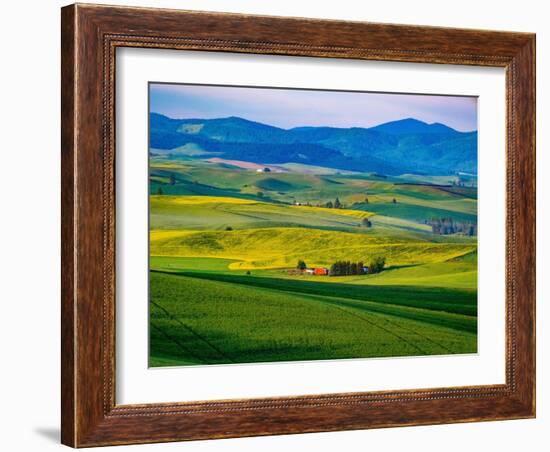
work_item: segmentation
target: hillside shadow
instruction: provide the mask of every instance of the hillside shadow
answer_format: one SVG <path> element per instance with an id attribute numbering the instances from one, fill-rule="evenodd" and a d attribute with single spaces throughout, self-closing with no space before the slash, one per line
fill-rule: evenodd
<path id="1" fill-rule="evenodd" d="M 223 273 L 215 273 L 179 271 L 169 272 L 172 276 L 182 276 L 247 286 L 281 291 L 350 299 L 362 300 L 435 310 L 467 315 L 477 315 L 477 295 L 475 291 L 453 288 L 392 285 L 366 285 L 331 282 L 324 283 L 271 277 L 259 277 L 248 275 L 234 275 Z M 163 271 L 151 270 L 155 273 L 168 273 Z"/>
<path id="2" fill-rule="evenodd" d="M 397 265 L 389 266 L 384 268 L 383 272 L 393 271 L 406 268 L 415 267 L 419 266 L 419 264 L 406 264 L 402 265 Z"/>

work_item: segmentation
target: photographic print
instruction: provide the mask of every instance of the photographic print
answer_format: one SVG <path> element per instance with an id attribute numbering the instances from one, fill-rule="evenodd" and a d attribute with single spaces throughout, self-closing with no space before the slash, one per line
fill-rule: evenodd
<path id="1" fill-rule="evenodd" d="M 477 353 L 477 97 L 459 96 L 159 83 L 149 83 L 149 365 L 153 367 L 467 354 Z"/>

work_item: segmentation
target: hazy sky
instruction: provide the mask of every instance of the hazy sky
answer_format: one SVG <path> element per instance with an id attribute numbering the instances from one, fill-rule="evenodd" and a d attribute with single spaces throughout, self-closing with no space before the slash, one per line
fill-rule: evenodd
<path id="1" fill-rule="evenodd" d="M 411 117 L 428 123 L 439 122 L 461 131 L 477 130 L 477 98 L 470 97 L 369 93 L 330 91 L 207 86 L 195 85 L 150 84 L 150 108 L 152 112 L 160 113 L 173 118 L 198 118 L 205 119 L 235 116 L 284 128 L 303 126 L 368 127 L 387 122 Z"/>

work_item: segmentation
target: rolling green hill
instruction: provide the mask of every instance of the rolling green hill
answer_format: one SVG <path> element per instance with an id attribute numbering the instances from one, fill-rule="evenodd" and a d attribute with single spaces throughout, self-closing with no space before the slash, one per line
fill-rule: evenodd
<path id="1" fill-rule="evenodd" d="M 387 285 L 400 287 L 407 286 L 440 288 L 465 289 L 475 291 L 477 287 L 477 252 L 473 251 L 464 255 L 435 263 L 430 263 L 399 265 L 388 266 L 386 270 L 378 274 L 354 276 L 345 276 L 322 278 L 313 275 L 303 274 L 297 276 L 280 269 L 255 269 L 251 272 L 252 276 L 315 282 L 319 284 L 351 284 L 383 286 Z M 239 261 L 238 259 L 231 259 L 204 257 L 152 256 L 150 262 L 151 269 L 167 272 L 182 273 L 209 273 L 213 272 L 230 275 L 244 274 L 233 269 Z"/>
<path id="2" fill-rule="evenodd" d="M 315 174 L 315 168 L 311 172 L 302 165 L 296 169 L 306 172 L 270 173 L 259 173 L 254 170 L 226 166 L 219 164 L 193 160 L 171 160 L 161 156 L 151 158 L 151 177 L 150 194 L 157 194 L 160 188 L 164 195 L 214 196 L 238 198 L 276 203 L 324 204 L 337 198 L 348 208 L 372 212 L 416 222 L 424 222 L 436 217 L 448 217 L 458 221 L 476 222 L 477 210 L 477 191 L 475 187 L 461 187 L 444 184 L 439 185 L 431 182 L 421 182 L 416 176 L 414 184 L 409 182 L 410 176 L 399 178 L 381 178 L 375 175 L 323 174 Z M 175 184 L 170 184 L 170 177 L 174 180 Z"/>
<path id="3" fill-rule="evenodd" d="M 414 307 L 394 305 L 382 302 L 290 292 L 282 284 L 275 288 L 255 287 L 227 282 L 152 272 L 151 277 L 151 299 L 150 366 L 202 364 L 229 364 L 233 363 L 328 359 L 461 353 L 476 353 L 475 317 Z"/>
<path id="4" fill-rule="evenodd" d="M 151 216 L 150 221 L 152 229 L 209 229 L 213 230 L 224 229 L 228 227 L 235 229 L 282 226 L 322 227 L 338 229 L 360 228 L 362 218 L 369 218 L 372 214 L 364 211 L 345 209 L 330 209 L 321 207 L 301 206 L 282 204 L 276 204 L 249 199 L 211 196 L 150 196 Z M 413 225 L 422 231 L 422 225 Z"/>

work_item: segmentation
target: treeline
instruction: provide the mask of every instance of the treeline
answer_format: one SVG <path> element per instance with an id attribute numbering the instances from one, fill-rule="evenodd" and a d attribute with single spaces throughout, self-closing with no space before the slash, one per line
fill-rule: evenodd
<path id="1" fill-rule="evenodd" d="M 325 203 L 324 207 L 329 208 L 335 208 L 337 209 L 344 208 L 344 206 L 340 201 L 338 197 L 337 196 L 334 202 L 330 201 L 329 201 L 326 203 Z"/>
<path id="2" fill-rule="evenodd" d="M 323 203 L 319 202 L 315 204 L 315 207 L 322 207 L 329 208 L 342 209 L 346 207 L 345 204 L 340 201 L 338 197 L 333 201 L 329 201 L 325 203 Z M 312 205 L 309 201 L 305 202 L 294 201 L 294 204 L 297 205 L 303 206 L 307 206 L 311 207 Z"/>
<path id="3" fill-rule="evenodd" d="M 451 218 L 441 218 L 439 219 L 432 219 L 427 223 L 431 225 L 433 234 L 445 235 L 459 233 L 469 236 L 477 236 L 477 225 L 473 223 L 456 221 Z"/>
<path id="4" fill-rule="evenodd" d="M 365 273 L 364 268 L 364 262 L 337 261 L 331 265 L 331 266 L 329 272 L 329 276 L 340 276 L 357 275 L 361 275 Z"/>
<path id="5" fill-rule="evenodd" d="M 380 273 L 383 269 L 385 265 L 385 257 L 374 257 L 367 266 L 368 270 L 365 269 L 365 264 L 361 261 L 357 262 L 345 261 L 337 261 L 332 264 L 329 270 L 329 276 L 344 276 L 369 274 Z"/>

